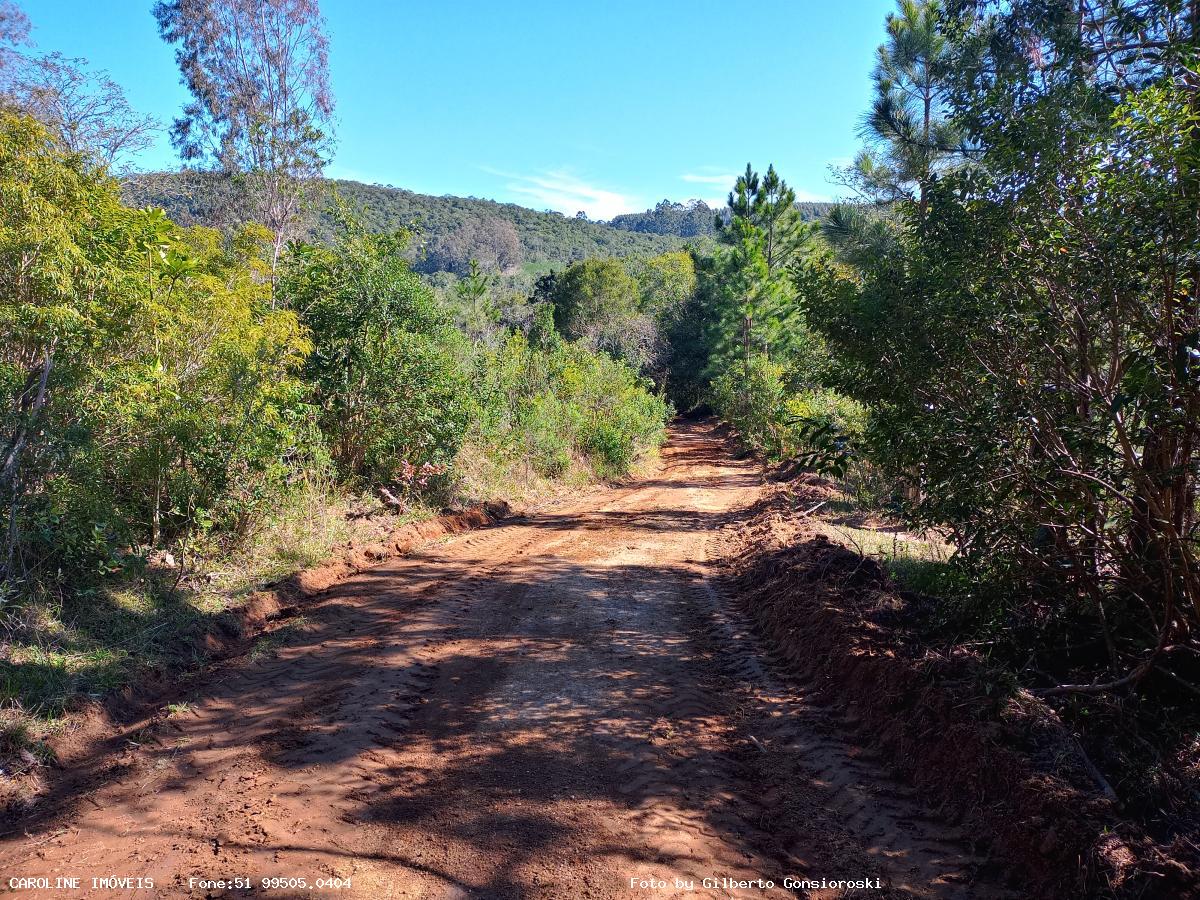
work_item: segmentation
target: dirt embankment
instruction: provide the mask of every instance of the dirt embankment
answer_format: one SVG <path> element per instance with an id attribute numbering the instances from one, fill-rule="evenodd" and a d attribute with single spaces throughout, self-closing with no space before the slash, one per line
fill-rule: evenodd
<path id="1" fill-rule="evenodd" d="M 342 581 L 391 559 L 404 556 L 423 543 L 495 523 L 511 515 L 513 511 L 506 502 L 497 501 L 473 506 L 460 512 L 444 514 L 428 520 L 412 522 L 398 528 L 384 540 L 350 546 L 342 553 L 317 566 L 299 571 L 261 591 L 255 592 L 246 604 L 230 611 L 204 637 L 206 649 L 211 656 L 218 658 L 246 650 L 248 642 L 258 636 L 270 622 L 296 614 L 301 606 Z"/>
<path id="2" fill-rule="evenodd" d="M 813 476 L 803 476 L 764 495 L 751 511 L 726 564 L 729 590 L 796 676 L 828 698 L 846 706 L 858 728 L 944 814 L 974 834 L 990 835 L 995 856 L 1012 861 L 1011 882 L 1034 897 L 1200 897 L 1200 881 L 1185 846 L 1161 846 L 1121 815 L 1102 778 L 1051 708 L 986 666 L 978 655 L 961 646 L 945 653 L 923 644 L 906 624 L 908 602 L 878 563 L 829 539 L 813 521 L 797 514 L 832 496 L 832 487 Z"/>

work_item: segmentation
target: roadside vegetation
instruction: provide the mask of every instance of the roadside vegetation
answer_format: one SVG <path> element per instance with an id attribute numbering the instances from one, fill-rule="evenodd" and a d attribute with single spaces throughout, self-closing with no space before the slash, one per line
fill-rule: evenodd
<path id="1" fill-rule="evenodd" d="M 864 150 L 841 177 L 852 199 L 806 226 L 778 175 L 748 170 L 732 191 L 716 254 L 699 263 L 700 284 L 673 348 L 672 384 L 680 407 L 706 402 L 764 454 L 836 477 L 864 515 L 891 517 L 929 547 L 851 533 L 841 539 L 883 559 L 921 607 L 925 641 L 949 652 L 971 652 L 1003 672 L 1009 690 L 1039 696 L 1070 724 L 1122 803 L 1168 843 L 1192 832 L 1200 792 L 1200 583 L 1196 569 L 1200 414 L 1200 6 L 1173 2 L 1050 3 L 901 0 L 877 53 L 874 102 L 863 117 Z"/>

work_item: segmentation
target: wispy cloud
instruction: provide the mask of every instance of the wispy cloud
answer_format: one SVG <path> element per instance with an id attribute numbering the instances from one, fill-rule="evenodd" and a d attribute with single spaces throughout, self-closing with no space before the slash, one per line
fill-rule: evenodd
<path id="1" fill-rule="evenodd" d="M 727 201 L 727 194 L 716 196 L 704 196 L 711 193 L 714 188 L 720 189 L 726 192 L 732 188 L 737 179 L 737 175 L 724 172 L 717 167 L 709 166 L 701 166 L 698 170 L 685 173 L 679 176 L 680 180 L 686 183 L 703 186 L 700 191 L 702 195 L 697 197 L 710 207 L 716 209 L 725 208 Z"/>
<path id="2" fill-rule="evenodd" d="M 715 174 L 693 173 L 686 173 L 680 176 L 680 180 L 690 183 L 732 188 L 738 177 L 736 174 Z"/>
<path id="3" fill-rule="evenodd" d="M 607 220 L 618 214 L 644 210 L 647 205 L 636 197 L 600 187 L 585 181 L 566 170 L 553 170 L 536 174 L 520 174 L 485 168 L 487 172 L 509 179 L 505 187 L 510 192 L 527 201 L 530 206 L 552 209 L 571 216 L 582 209 L 592 219 Z"/>

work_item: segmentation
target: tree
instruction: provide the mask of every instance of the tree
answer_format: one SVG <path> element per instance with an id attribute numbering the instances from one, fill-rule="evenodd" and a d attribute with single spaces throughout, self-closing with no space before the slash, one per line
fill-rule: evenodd
<path id="1" fill-rule="evenodd" d="M 733 208 L 733 216 L 745 215 L 762 232 L 764 239 L 764 252 L 768 275 L 773 276 L 782 271 L 794 258 L 797 251 L 803 244 L 807 237 L 795 205 L 795 193 L 778 175 L 772 164 L 755 191 L 749 208 L 743 206 L 744 201 L 740 193 L 737 198 L 740 208 Z"/>
<path id="2" fill-rule="evenodd" d="M 342 476 L 351 481 L 383 486 L 424 465 L 440 467 L 453 461 L 472 411 L 467 382 L 457 360 L 454 331 L 430 290 L 406 264 L 403 253 L 408 233 L 372 234 L 343 210 L 341 232 L 333 245 L 299 245 L 285 258 L 277 291 L 312 334 L 314 348 L 304 372 L 312 386 L 320 422 Z"/>
<path id="3" fill-rule="evenodd" d="M 1194 65 L 1200 36 L 1200 4 L 1164 0 L 963 2 L 940 21 L 954 33 L 957 58 L 944 83 L 950 115 L 976 151 L 974 164 L 930 177 L 920 202 L 901 210 L 887 255 L 852 272 L 805 270 L 809 319 L 833 345 L 845 389 L 872 406 L 874 460 L 894 475 L 915 480 L 920 489 L 909 509 L 916 522 L 946 528 L 975 574 L 1023 587 L 1000 614 L 1037 622 L 1039 633 L 1090 631 L 1108 659 L 1094 683 L 1052 685 L 1049 692 L 1098 692 L 1137 686 L 1177 647 L 1193 647 L 1200 628 L 1200 576 L 1197 569 L 1197 485 L 1200 480 L 1200 219 L 1200 81 Z"/>
<path id="4" fill-rule="evenodd" d="M 878 47 L 874 73 L 875 97 L 862 129 L 874 147 L 861 151 L 847 175 L 850 184 L 871 200 L 888 204 L 912 198 L 917 203 L 919 220 L 923 222 L 928 210 L 928 192 L 934 178 L 963 152 L 962 134 L 948 113 L 951 68 L 956 64 L 955 48 L 943 24 L 944 13 L 940 0 L 898 0 L 898 10 L 886 18 L 888 41 Z"/>
<path id="5" fill-rule="evenodd" d="M 307 189 L 321 173 L 331 151 L 333 99 L 328 80 L 328 43 L 317 0 L 159 0 L 153 9 L 162 37 L 170 44 L 177 44 L 176 57 L 184 83 L 193 97 L 171 129 L 172 141 L 186 165 L 207 161 L 226 174 L 245 173 L 252 198 L 254 215 L 273 232 L 272 272 L 287 241 L 295 236 Z"/>
<path id="6" fill-rule="evenodd" d="M 451 272 L 461 277 L 469 273 L 471 260 L 498 272 L 506 272 L 519 265 L 522 259 L 520 239 L 512 222 L 498 217 L 489 217 L 483 219 L 471 218 L 439 228 L 425 246 L 416 266 L 417 270 L 427 274 L 440 271 Z"/>
<path id="7" fill-rule="evenodd" d="M 695 292 L 697 285 L 696 263 L 690 253 L 680 251 L 658 255 L 642 260 L 635 260 L 629 265 L 639 286 L 641 309 L 661 321 L 675 317 L 686 302 Z"/>
<path id="8" fill-rule="evenodd" d="M 9 102 L 38 119 L 56 136 L 59 145 L 68 151 L 89 154 L 110 170 L 121 171 L 133 156 L 151 145 L 159 123 L 152 117 L 138 114 L 128 102 L 121 87 L 103 71 L 89 71 L 85 59 L 70 59 L 54 53 L 39 57 L 14 54 L 0 73 L 0 89 Z"/>
<path id="9" fill-rule="evenodd" d="M 716 230 L 714 219 L 716 211 L 701 200 L 691 200 L 685 204 L 664 199 L 651 210 L 641 213 L 629 213 L 615 216 L 609 223 L 614 227 L 637 232 L 693 237 L 713 235 Z"/>
<path id="10" fill-rule="evenodd" d="M 295 370 L 308 348 L 292 312 L 267 310 L 263 229 L 226 243 L 211 229 L 179 230 L 159 210 L 136 210 L 120 205 L 116 182 L 83 156 L 58 148 L 48 131 L 31 117 L 0 113 L 0 275 L 0 505 L 7 533 L 2 575 L 13 580 L 38 571 L 53 579 L 110 570 L 118 548 L 185 538 L 193 529 L 211 526 L 241 532 L 262 513 L 287 477 L 305 414 Z"/>
<path id="11" fill-rule="evenodd" d="M 594 347 L 602 345 L 613 330 L 613 326 L 626 321 L 637 313 L 638 288 L 636 283 L 619 261 L 610 259 L 588 259 L 570 266 L 557 277 L 553 296 L 556 328 L 567 340 L 582 340 Z"/>
<path id="12" fill-rule="evenodd" d="M 773 316 L 777 327 L 790 316 L 787 304 L 792 297 L 789 281 L 784 277 L 786 269 L 809 239 L 810 231 L 800 219 L 795 203 L 795 192 L 781 179 L 771 164 L 765 176 L 760 177 L 748 163 L 745 172 L 738 179 L 728 198 L 730 216 L 728 220 L 719 216 L 716 220 L 719 236 L 727 248 L 724 258 L 725 277 L 723 281 L 740 315 L 740 333 L 741 353 L 745 374 L 749 373 L 750 358 L 758 342 L 755 330 L 764 318 Z"/>
<path id="13" fill-rule="evenodd" d="M 16 54 L 15 48 L 29 43 L 30 21 L 19 5 L 11 0 L 0 0 L 0 75 L 4 74 Z"/>
<path id="14" fill-rule="evenodd" d="M 455 285 L 455 292 L 462 305 L 467 334 L 476 344 L 487 336 L 495 329 L 498 319 L 498 311 L 489 301 L 488 297 L 494 278 L 482 272 L 476 259 L 470 259 L 467 275 Z"/>

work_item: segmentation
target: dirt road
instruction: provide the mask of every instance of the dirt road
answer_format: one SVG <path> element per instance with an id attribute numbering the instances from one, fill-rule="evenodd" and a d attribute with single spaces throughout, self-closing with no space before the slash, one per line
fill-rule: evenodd
<path id="1" fill-rule="evenodd" d="M 40 896 L 91 895 L 94 877 L 153 879 L 154 888 L 97 891 L 107 896 L 240 896 L 239 877 L 267 896 L 486 898 L 733 896 L 985 896 L 966 837 L 932 815 L 848 734 L 836 710 L 817 707 L 761 657 L 713 575 L 722 537 L 762 489 L 756 465 L 736 461 L 707 425 L 684 425 L 674 430 L 658 473 L 631 485 L 596 491 L 536 514 L 439 542 L 331 589 L 292 626 L 277 651 L 226 665 L 201 677 L 191 696 L 154 735 L 135 734 L 108 781 L 86 795 L 63 798 L 58 816 L 0 842 L 1 877 L 80 877 L 78 890 L 28 892 Z M 882 878 L 883 890 L 786 888 L 784 877 L 818 879 Z M 769 889 L 720 882 L 721 878 L 773 880 Z M 225 880 L 224 888 L 190 879 Z"/>

